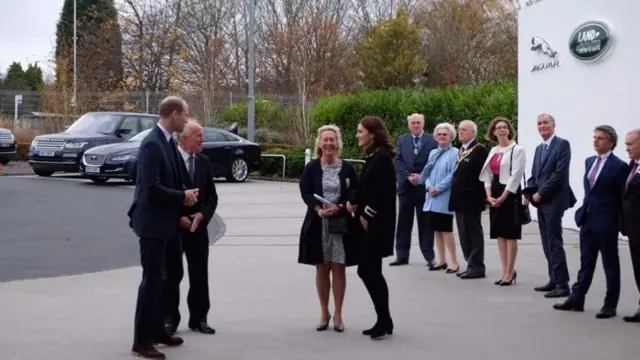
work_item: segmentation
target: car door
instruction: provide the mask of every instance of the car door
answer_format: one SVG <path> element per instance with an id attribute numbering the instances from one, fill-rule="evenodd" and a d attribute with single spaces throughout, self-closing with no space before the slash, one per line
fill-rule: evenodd
<path id="1" fill-rule="evenodd" d="M 125 140 L 135 135 L 140 132 L 140 120 L 138 116 L 125 116 L 121 123 L 116 132 L 116 136 L 117 136 L 123 140 Z"/>
<path id="2" fill-rule="evenodd" d="M 204 136 L 203 153 L 208 156 L 211 162 L 212 169 L 215 174 L 223 174 L 227 172 L 232 152 L 232 147 L 227 142 L 224 136 L 220 132 L 213 130 L 204 130 Z"/>
<path id="3" fill-rule="evenodd" d="M 158 119 L 155 117 L 140 117 L 140 132 L 151 128 L 156 124 Z"/>

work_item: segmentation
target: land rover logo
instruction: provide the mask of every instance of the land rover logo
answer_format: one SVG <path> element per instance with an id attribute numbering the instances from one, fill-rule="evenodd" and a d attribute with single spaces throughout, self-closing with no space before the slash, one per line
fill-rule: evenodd
<path id="1" fill-rule="evenodd" d="M 572 34 L 569 41 L 569 50 L 573 56 L 580 60 L 586 61 L 595 60 L 603 56 L 610 47 L 612 40 L 608 27 L 605 23 L 598 21 L 589 21 L 580 25 Z"/>

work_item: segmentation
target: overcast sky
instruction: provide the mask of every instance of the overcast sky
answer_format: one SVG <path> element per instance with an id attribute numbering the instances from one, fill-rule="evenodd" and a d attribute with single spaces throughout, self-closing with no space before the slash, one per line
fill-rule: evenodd
<path id="1" fill-rule="evenodd" d="M 2 0 L 2 21 L 0 21 L 0 73 L 4 74 L 11 63 L 15 61 L 21 62 L 24 67 L 29 63 L 38 62 L 47 73 L 54 70 L 50 64 L 55 46 L 55 39 L 56 25 L 65 0 L 32 0 L 6 1 Z"/>

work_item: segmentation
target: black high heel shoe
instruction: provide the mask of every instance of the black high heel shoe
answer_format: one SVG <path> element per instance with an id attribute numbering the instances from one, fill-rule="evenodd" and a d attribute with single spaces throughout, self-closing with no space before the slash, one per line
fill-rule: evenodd
<path id="1" fill-rule="evenodd" d="M 501 279 L 500 279 L 496 281 L 495 280 L 494 285 L 502 285 L 500 284 L 504 281 Z"/>
<path id="2" fill-rule="evenodd" d="M 327 322 L 324 324 L 319 324 L 316 326 L 316 330 L 319 331 L 324 331 L 328 329 L 330 320 L 331 319 L 331 315 L 330 313 L 327 319 Z"/>
<path id="3" fill-rule="evenodd" d="M 429 271 L 438 271 L 442 270 L 447 269 L 448 266 L 446 262 L 440 265 L 437 265 L 429 268 Z"/>
<path id="4" fill-rule="evenodd" d="M 381 325 L 379 326 L 374 326 L 371 330 L 370 336 L 372 340 L 378 340 L 382 339 L 388 335 L 392 335 L 393 333 L 393 325 Z"/>
<path id="5" fill-rule="evenodd" d="M 517 272 L 514 271 L 513 276 L 509 281 L 502 281 L 500 285 L 501 286 L 510 286 L 516 284 Z"/>

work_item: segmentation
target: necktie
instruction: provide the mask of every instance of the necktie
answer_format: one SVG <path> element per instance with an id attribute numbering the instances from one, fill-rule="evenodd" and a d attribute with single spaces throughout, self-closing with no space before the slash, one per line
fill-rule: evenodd
<path id="1" fill-rule="evenodd" d="M 597 155 L 596 160 L 594 165 L 593 165 L 590 173 L 588 179 L 591 188 L 592 186 L 593 188 L 596 178 L 596 176 L 599 170 L 600 166 L 601 157 Z"/>
<path id="2" fill-rule="evenodd" d="M 630 173 L 626 182 L 626 187 L 628 187 L 628 186 L 633 178 L 634 178 L 637 172 L 638 168 L 638 161 L 637 159 L 634 163 L 633 167 L 631 169 Z"/>
<path id="3" fill-rule="evenodd" d="M 188 171 L 190 176 L 193 182 L 195 179 L 195 168 L 194 157 L 192 154 L 188 159 Z"/>
<path id="4" fill-rule="evenodd" d="M 543 144 L 542 153 L 542 160 L 544 163 L 544 159 L 545 161 L 547 154 L 548 146 L 545 142 L 545 144 Z"/>

